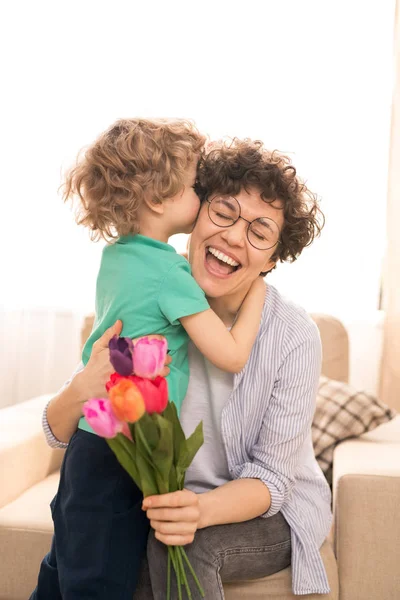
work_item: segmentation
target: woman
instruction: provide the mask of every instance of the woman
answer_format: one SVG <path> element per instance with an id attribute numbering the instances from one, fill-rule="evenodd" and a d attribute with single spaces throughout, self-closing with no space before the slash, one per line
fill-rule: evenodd
<path id="1" fill-rule="evenodd" d="M 143 506 L 152 527 L 147 550 L 153 598 L 164 598 L 166 577 L 166 544 L 186 544 L 189 557 L 205 589 L 206 598 L 223 598 L 222 581 L 267 576 L 292 564 L 294 594 L 328 593 L 329 587 L 319 549 L 329 531 L 331 520 L 329 488 L 314 458 L 311 436 L 311 427 L 321 360 L 321 349 L 317 328 L 303 310 L 283 299 L 275 288 L 268 285 L 260 329 L 248 363 L 239 375 L 224 374 L 205 360 L 194 346 L 190 346 L 190 384 L 182 409 L 181 420 L 186 434 L 190 433 L 201 419 L 204 425 L 205 442 L 188 471 L 184 491 L 144 499 Z M 315 199 L 298 179 L 287 158 L 267 152 L 259 142 L 235 140 L 231 145 L 215 145 L 200 165 L 198 192 L 203 203 L 190 241 L 189 256 L 193 275 L 204 291 L 211 306 L 228 327 L 232 326 L 241 304 L 254 280 L 272 270 L 278 261 L 294 261 L 320 231 L 320 212 Z M 107 341 L 119 329 L 117 325 L 96 343 L 90 362 L 49 405 L 44 425 L 54 444 L 57 440 L 67 441 L 75 430 L 82 401 L 103 392 L 105 382 L 111 370 L 108 362 Z M 151 591 L 148 571 L 144 568 L 135 598 L 148 598 Z"/>

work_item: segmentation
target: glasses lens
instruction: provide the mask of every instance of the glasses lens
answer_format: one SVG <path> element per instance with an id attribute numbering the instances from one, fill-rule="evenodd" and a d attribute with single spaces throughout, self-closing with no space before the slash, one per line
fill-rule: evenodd
<path id="1" fill-rule="evenodd" d="M 271 248 L 276 245 L 279 240 L 279 230 L 277 224 L 272 219 L 264 218 L 257 219 L 251 223 L 248 233 L 250 243 L 256 248 L 264 250 Z"/>
<path id="2" fill-rule="evenodd" d="M 228 227 L 234 224 L 238 219 L 240 212 L 239 206 L 237 201 L 235 198 L 227 196 L 216 196 L 211 201 L 209 205 L 209 214 L 213 223 L 221 227 Z"/>

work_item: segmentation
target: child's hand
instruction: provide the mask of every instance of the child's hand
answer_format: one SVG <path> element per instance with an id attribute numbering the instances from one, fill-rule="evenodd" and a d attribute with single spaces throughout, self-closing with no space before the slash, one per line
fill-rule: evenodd
<path id="1" fill-rule="evenodd" d="M 266 293 L 266 284 L 263 277 L 259 276 L 252 284 L 248 293 L 254 297 L 260 298 L 264 298 Z"/>

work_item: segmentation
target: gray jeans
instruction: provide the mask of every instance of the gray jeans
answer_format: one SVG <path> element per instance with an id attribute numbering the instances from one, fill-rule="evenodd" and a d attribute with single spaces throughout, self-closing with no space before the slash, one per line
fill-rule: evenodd
<path id="1" fill-rule="evenodd" d="M 291 561 L 291 552 L 290 529 L 284 517 L 279 513 L 269 518 L 256 518 L 246 522 L 208 527 L 197 531 L 193 543 L 184 547 L 204 590 L 206 600 L 224 600 L 223 582 L 262 578 L 277 572 L 289 566 Z M 151 528 L 149 536 L 147 550 L 147 560 L 143 561 L 138 587 L 133 600 L 166 600 L 167 567 L 167 548 L 154 537 L 154 532 Z M 194 600 L 199 599 L 200 595 L 189 573 L 188 578 Z M 177 599 L 175 575 L 172 570 L 171 583 L 171 596 L 173 600 Z"/>

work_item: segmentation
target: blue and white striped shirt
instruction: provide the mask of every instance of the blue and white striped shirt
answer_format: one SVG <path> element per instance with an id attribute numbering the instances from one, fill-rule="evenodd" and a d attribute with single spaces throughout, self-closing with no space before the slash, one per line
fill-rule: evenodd
<path id="1" fill-rule="evenodd" d="M 222 410 L 221 431 L 227 457 L 229 472 L 232 478 L 257 478 L 264 482 L 271 494 L 271 507 L 262 517 L 270 517 L 280 510 L 291 528 L 292 544 L 292 585 L 294 594 L 324 594 L 330 591 L 324 565 L 319 550 L 329 532 L 332 518 L 330 489 L 315 459 L 311 435 L 311 427 L 321 366 L 321 346 L 318 328 L 305 311 L 283 298 L 273 286 L 268 284 L 260 328 L 248 362 L 242 371 L 234 377 L 233 392 Z M 48 425 L 45 410 L 43 424 L 48 442 L 51 446 L 67 446 L 55 440 Z"/>
<path id="2" fill-rule="evenodd" d="M 271 505 L 264 517 L 269 517 L 281 511 L 291 528 L 292 542 L 292 585 L 294 594 L 326 593 L 330 591 L 325 569 L 319 550 L 329 532 L 332 520 L 330 488 L 314 456 L 311 433 L 311 428 L 321 367 L 321 346 L 318 328 L 305 311 L 283 298 L 273 286 L 268 285 L 260 329 L 247 364 L 234 379 L 233 393 L 222 411 L 221 429 L 227 455 L 229 471 L 233 479 L 244 478 L 258 478 L 264 482 L 271 494 Z"/>

